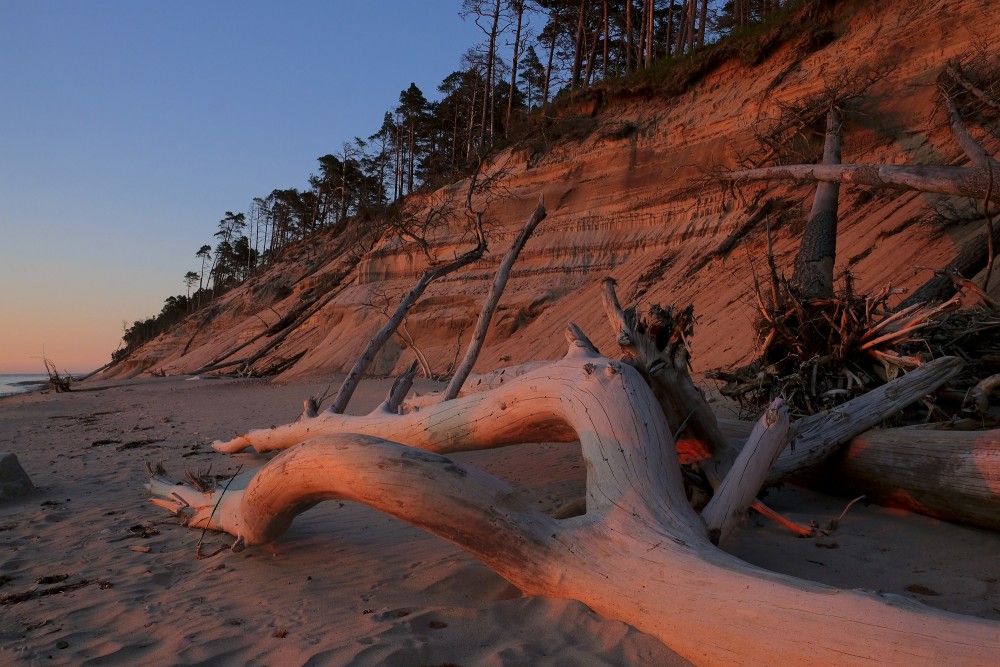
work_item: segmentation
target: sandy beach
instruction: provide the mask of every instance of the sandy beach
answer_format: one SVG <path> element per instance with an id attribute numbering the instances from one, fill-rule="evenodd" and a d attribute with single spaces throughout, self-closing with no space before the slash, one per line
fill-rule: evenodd
<path id="1" fill-rule="evenodd" d="M 13 451 L 38 488 L 32 495 L 0 502 L 0 664 L 491 665 L 688 665 L 660 642 L 620 622 L 601 618 L 579 602 L 526 596 L 452 544 L 361 505 L 327 502 L 302 515 L 278 542 L 237 553 L 228 550 L 232 537 L 188 529 L 148 501 L 146 463 L 163 462 L 173 479 L 199 467 L 221 477 L 259 466 L 267 454 L 216 454 L 208 443 L 249 429 L 286 423 L 297 418 L 304 398 L 324 392 L 329 380 L 276 384 L 263 381 L 192 379 L 180 377 L 81 384 L 71 394 L 35 393 L 0 399 L 0 451 Z M 744 523 L 726 549 L 759 566 L 845 588 L 863 588 L 902 595 L 942 609 L 1000 620 L 1000 534 L 858 503 L 830 536 L 802 540 L 755 516 Z M 574 445 L 545 443 L 456 456 L 512 483 L 543 509 L 555 508 L 584 483 L 584 463 Z M 798 521 L 825 524 L 841 513 L 847 501 L 786 486 L 768 495 L 769 505 Z M 348 412 L 362 414 L 384 399 L 390 380 L 366 380 Z"/>

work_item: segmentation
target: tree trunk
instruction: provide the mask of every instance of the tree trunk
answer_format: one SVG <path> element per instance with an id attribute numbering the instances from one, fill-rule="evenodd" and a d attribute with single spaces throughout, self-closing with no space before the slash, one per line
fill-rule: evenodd
<path id="1" fill-rule="evenodd" d="M 516 83 L 520 50 L 520 40 L 524 7 L 523 1 L 516 4 L 517 24 L 516 22 L 515 40 L 513 49 L 511 69 L 511 80 L 504 129 L 505 137 L 509 137 L 509 130 L 510 122 L 516 90 Z"/>
<path id="2" fill-rule="evenodd" d="M 705 42 L 705 32 L 707 20 L 708 4 L 708 0 L 701 0 L 701 7 L 699 24 L 697 46 L 700 48 L 704 46 Z"/>
<path id="3" fill-rule="evenodd" d="M 482 123 L 480 137 L 480 151 L 485 142 L 487 127 L 489 121 L 490 137 L 492 141 L 493 117 L 493 83 L 496 52 L 496 38 L 498 31 L 501 0 L 496 0 L 493 15 L 488 47 L 485 78 L 484 80 L 485 86 L 482 115 Z"/>
<path id="4" fill-rule="evenodd" d="M 819 182 L 812 207 L 795 260 L 791 283 L 800 300 L 828 299 L 834 296 L 834 270 L 836 253 L 839 191 L 839 183 Z M 836 106 L 831 106 L 827 114 L 827 123 L 822 164 L 835 165 L 841 163 L 841 138 L 842 120 Z"/>
<path id="5" fill-rule="evenodd" d="M 687 45 L 688 53 L 691 53 L 694 49 L 696 37 L 696 28 L 695 24 L 698 13 L 697 0 L 687 0 L 688 6 L 687 35 Z"/>
<path id="6" fill-rule="evenodd" d="M 603 11 L 603 42 L 602 65 L 602 80 L 606 81 L 608 77 L 608 62 L 609 40 L 609 17 L 608 2 L 607 0 L 603 0 L 602 13 Z"/>
<path id="7" fill-rule="evenodd" d="M 557 35 L 555 27 L 553 27 L 551 39 L 549 45 L 546 69 L 542 94 L 542 104 L 544 105 L 548 103 L 551 76 Z"/>
<path id="8" fill-rule="evenodd" d="M 394 313 L 368 344 L 344 380 L 330 409 L 332 413 L 343 413 L 366 370 L 374 359 L 376 354 L 394 333 L 409 311 L 430 284 L 435 280 L 480 259 L 486 250 L 487 246 L 481 225 L 477 223 L 477 233 L 478 241 L 476 246 L 452 261 L 426 270 L 416 284 L 403 298 Z"/>
<path id="9" fill-rule="evenodd" d="M 588 87 L 590 86 L 594 70 L 594 66 L 596 58 L 598 42 L 600 41 L 600 28 L 595 28 L 593 35 L 593 39 L 590 46 L 586 63 L 584 79 L 584 85 Z"/>
<path id="10" fill-rule="evenodd" d="M 645 55 L 646 51 L 646 33 L 647 13 L 650 0 L 644 0 L 642 12 L 640 14 L 639 37 L 638 46 L 636 54 L 636 70 L 646 68 L 646 59 Z"/>
<path id="11" fill-rule="evenodd" d="M 1000 225 L 994 225 L 986 233 L 967 243 L 959 250 L 954 260 L 919 287 L 896 307 L 897 311 L 921 303 L 936 301 L 944 301 L 952 297 L 956 292 L 955 282 L 951 276 L 972 277 L 988 266 L 990 258 L 990 247 L 1000 247 Z"/>
<path id="12" fill-rule="evenodd" d="M 525 244 L 537 226 L 547 216 L 542 198 L 526 224 L 519 233 L 498 269 L 479 318 L 465 357 L 456 370 L 445 392 L 443 400 L 451 400 L 457 396 L 463 384 L 471 372 L 484 342 L 490 324 L 506 285 L 511 270 Z"/>
<path id="13" fill-rule="evenodd" d="M 835 493 L 856 496 L 863 493 L 870 502 L 907 509 L 918 513 L 1000 531 L 1000 430 L 984 431 L 957 431 L 909 427 L 867 430 L 856 436 L 806 478 L 808 484 Z M 743 442 L 752 427 L 750 422 L 720 418 L 720 429 L 737 442 Z"/>
<path id="14" fill-rule="evenodd" d="M 575 43 L 574 58 L 571 73 L 571 88 L 576 88 L 580 83 L 581 74 L 583 62 L 583 54 L 586 47 L 586 39 L 585 18 L 589 0 L 581 0 L 578 17 L 578 23 Z"/>
<path id="15" fill-rule="evenodd" d="M 645 28 L 646 32 L 646 59 L 645 64 L 647 69 L 651 66 L 655 57 L 654 32 L 655 12 L 655 0 L 648 0 L 648 9 Z"/>
<path id="16" fill-rule="evenodd" d="M 801 164 L 766 167 L 730 172 L 722 176 L 723 180 L 733 182 L 778 180 L 815 181 L 834 183 L 848 183 L 965 197 L 983 200 L 987 198 L 990 175 L 986 167 L 919 166 L 868 164 L 814 165 Z M 989 194 L 989 200 L 1000 205 L 1000 188 L 995 188 Z"/>
<path id="17" fill-rule="evenodd" d="M 697 664 L 912 664 L 989 665 L 1000 651 L 1000 624 L 940 611 L 909 601 L 858 591 L 845 591 L 762 570 L 713 547 L 705 519 L 688 506 L 668 427 L 652 393 L 636 371 L 576 345 L 566 358 L 495 391 L 442 403 L 423 411 L 422 432 L 439 450 L 449 443 L 467 448 L 536 440 L 554 430 L 578 437 L 587 466 L 587 514 L 559 521 L 520 501 L 507 484 L 455 460 L 374 437 L 349 433 L 316 437 L 280 455 L 254 473 L 238 478 L 225 490 L 207 494 L 155 477 L 149 484 L 156 503 L 187 517 L 191 528 L 224 530 L 237 536 L 236 549 L 278 538 L 298 514 L 326 498 L 362 502 L 456 543 L 527 594 L 577 599 L 601 615 L 631 624 Z M 737 470 L 723 483 L 734 497 L 758 486 L 766 464 Z M 766 459 L 774 453 L 765 448 L 757 455 Z"/>
<path id="18" fill-rule="evenodd" d="M 633 310 L 628 317 L 620 305 L 614 287 L 616 281 L 607 277 L 602 283 L 602 303 L 619 345 L 635 367 L 647 378 L 672 430 L 684 450 L 680 452 L 683 460 L 712 460 L 716 464 L 707 466 L 705 471 L 714 488 L 721 480 L 723 475 L 731 466 L 740 450 L 731 446 L 720 430 L 715 417 L 703 396 L 689 376 L 687 351 L 681 339 L 682 332 L 663 332 L 670 337 L 658 346 L 656 338 L 638 330 Z"/>
<path id="19" fill-rule="evenodd" d="M 688 27 L 687 19 L 688 15 L 688 3 L 694 0 L 683 0 L 680 11 L 678 14 L 678 28 L 675 37 L 674 51 L 675 57 L 680 57 L 684 52 L 684 48 Z"/>
<path id="20" fill-rule="evenodd" d="M 625 23 L 626 43 L 625 74 L 628 75 L 632 70 L 632 65 L 634 46 L 634 42 L 632 22 L 632 0 L 626 0 L 625 5 Z"/>

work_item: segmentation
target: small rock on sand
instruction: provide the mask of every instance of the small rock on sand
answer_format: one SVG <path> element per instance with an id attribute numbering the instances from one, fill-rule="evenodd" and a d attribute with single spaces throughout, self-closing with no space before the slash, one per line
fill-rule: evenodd
<path id="1" fill-rule="evenodd" d="M 24 495 L 32 491 L 34 487 L 28 476 L 21 466 L 16 455 L 12 453 L 0 453 L 0 500 Z"/>

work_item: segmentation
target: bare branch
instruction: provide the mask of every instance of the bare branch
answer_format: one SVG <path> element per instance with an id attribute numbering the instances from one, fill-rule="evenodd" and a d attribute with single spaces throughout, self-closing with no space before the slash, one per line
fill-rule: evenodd
<path id="1" fill-rule="evenodd" d="M 540 196 L 538 205 L 525 225 L 520 231 L 497 271 L 480 315 L 466 354 L 451 380 L 442 400 L 450 400 L 456 397 L 478 358 L 490 324 L 509 277 L 511 270 L 521 251 L 535 229 L 546 216 L 544 199 Z"/>

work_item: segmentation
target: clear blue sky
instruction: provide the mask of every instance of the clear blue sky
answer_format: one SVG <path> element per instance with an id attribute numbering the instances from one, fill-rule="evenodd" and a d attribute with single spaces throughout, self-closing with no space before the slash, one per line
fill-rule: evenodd
<path id="1" fill-rule="evenodd" d="M 184 293 L 183 274 L 201 268 L 193 253 L 211 237 L 226 210 L 245 211 L 253 197 L 267 195 L 273 188 L 305 187 L 320 155 L 338 150 L 343 142 L 372 134 L 412 80 L 433 100 L 438 82 L 459 67 L 461 55 L 483 37 L 476 25 L 459 18 L 460 0 L 172 0 L 0 0 L 0 372 L 42 372 L 41 353 L 72 372 L 90 370 L 108 361 L 122 334 L 122 324 L 157 314 L 166 296 Z"/>

